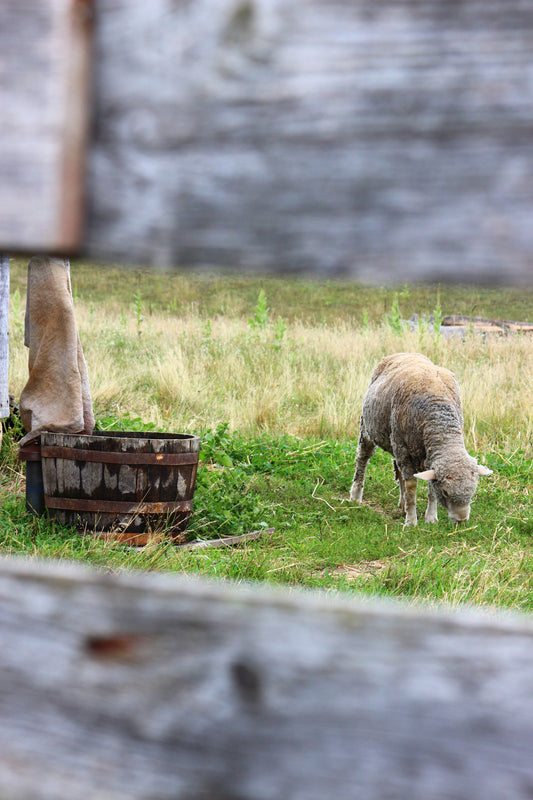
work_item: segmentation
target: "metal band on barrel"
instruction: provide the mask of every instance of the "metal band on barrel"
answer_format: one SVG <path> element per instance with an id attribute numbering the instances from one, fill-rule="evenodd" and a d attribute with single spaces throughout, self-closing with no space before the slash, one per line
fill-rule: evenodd
<path id="1" fill-rule="evenodd" d="M 68 510 L 84 512 L 117 513 L 148 514 L 157 514 L 177 512 L 189 512 L 192 508 L 192 500 L 169 502 L 122 501 L 114 501 L 74 498 L 54 497 L 45 495 L 45 504 L 47 508 L 62 510 Z"/>
<path id="2" fill-rule="evenodd" d="M 41 457 L 101 463 L 122 464 L 136 465 L 140 464 L 153 465 L 177 465 L 196 464 L 198 460 L 198 453 L 150 453 L 128 452 L 113 452 L 43 445 L 41 449 Z"/>

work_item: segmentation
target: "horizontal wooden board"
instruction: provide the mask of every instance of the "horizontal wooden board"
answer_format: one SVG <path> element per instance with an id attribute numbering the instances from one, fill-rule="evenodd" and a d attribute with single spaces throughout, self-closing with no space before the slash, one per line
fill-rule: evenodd
<path id="1" fill-rule="evenodd" d="M 162 0 L 150 4 L 97 0 L 96 125 L 90 160 L 90 209 L 87 252 L 95 257 L 139 260 L 151 264 L 212 265 L 254 270 L 317 271 L 326 275 L 345 274 L 382 282 L 427 279 L 530 281 L 533 250 L 533 92 L 531 57 L 533 50 L 533 5 L 519 0 L 336 0 L 327 3 L 319 0 L 207 0 L 173 3 Z"/>
<path id="2" fill-rule="evenodd" d="M 530 795 L 533 782 L 531 747 L 533 740 L 533 626 L 530 618 L 447 610 L 436 611 L 361 600 L 347 600 L 260 587 L 207 582 L 176 576 L 103 573 L 64 563 L 4 560 L 0 562 L 0 796 L 16 800 L 99 799 L 245 800 L 391 798 L 410 800 L 522 800 Z"/>
<path id="3" fill-rule="evenodd" d="M 179 265 L 344 275 L 385 283 L 427 279 L 530 283 L 533 244 L 533 88 L 533 5 L 519 0 L 357 0 L 217 0 L 133 2 L 129 0 L 94 0 L 93 102 L 86 189 L 88 208 L 81 252 L 88 257 L 160 266 Z M 8 70 L 0 73 L 0 93 L 4 120 L 0 130 L 0 181 L 10 188 L 0 207 L 0 249 L 57 249 L 76 242 L 75 201 L 65 200 L 67 190 L 80 197 L 76 169 L 65 171 L 63 155 L 81 114 L 68 111 L 65 82 L 74 53 L 65 21 L 89 5 L 81 0 L 43 0 L 39 4 L 11 1 L 0 26 L 0 49 L 7 57 Z"/>

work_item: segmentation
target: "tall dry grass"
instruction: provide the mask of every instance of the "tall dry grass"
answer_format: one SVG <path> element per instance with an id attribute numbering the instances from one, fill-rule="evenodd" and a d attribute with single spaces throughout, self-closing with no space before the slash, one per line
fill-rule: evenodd
<path id="1" fill-rule="evenodd" d="M 207 323 L 192 311 L 181 317 L 163 313 L 141 316 L 132 309 L 118 314 L 116 307 L 77 301 L 76 316 L 89 372 L 96 416 L 119 418 L 128 415 L 168 430 L 198 431 L 227 421 L 232 429 L 253 433 L 262 430 L 323 437 L 357 437 L 360 407 L 373 368 L 384 355 L 400 351 L 418 351 L 456 372 L 462 390 L 467 446 L 478 454 L 492 450 L 508 454 L 517 449 L 533 452 L 533 338 L 528 336 L 486 337 L 471 333 L 464 339 L 446 340 L 426 330 L 395 332 L 386 323 L 360 330 L 345 323 L 334 326 L 289 323 L 281 333 L 270 323 L 254 329 L 243 319 L 216 317 Z M 27 377 L 27 352 L 23 345 L 23 302 L 16 297 L 11 309 L 10 390 L 18 397 Z"/>

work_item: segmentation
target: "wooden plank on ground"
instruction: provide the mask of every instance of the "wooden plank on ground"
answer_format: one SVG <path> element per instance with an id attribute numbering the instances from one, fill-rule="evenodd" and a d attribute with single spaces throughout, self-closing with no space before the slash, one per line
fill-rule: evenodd
<path id="1" fill-rule="evenodd" d="M 275 531 L 274 527 L 250 532 L 240 535 L 218 538 L 220 539 L 212 539 L 196 540 L 182 544 L 176 545 L 176 549 L 203 549 L 222 548 L 230 546 L 237 546 L 255 540 L 264 536 L 272 536 Z"/>
<path id="2" fill-rule="evenodd" d="M 533 333 L 533 323 L 528 322 L 505 320 L 494 320 L 476 317 L 470 317 L 462 315 L 452 315 L 442 318 L 442 327 L 450 327 L 471 329 L 489 333 L 515 333 L 519 332 L 525 334 Z"/>
<path id="3" fill-rule="evenodd" d="M 75 797 L 98 800 L 239 798 L 243 800 L 393 798 L 416 800 L 524 800 L 533 786 L 533 626 L 530 618 L 448 610 L 434 611 L 361 600 L 351 600 L 284 591 L 254 585 L 240 586 L 158 574 L 110 574 L 64 563 L 6 560 L 0 562 L 0 795 L 11 800 L 70 800 Z"/>
<path id="4" fill-rule="evenodd" d="M 87 0 L 7 0 L 2 3 L 0 25 L 0 233 L 1 250 L 6 252 L 15 250 L 61 252 L 76 250 L 80 246 L 82 233 L 84 182 L 83 178 L 85 145 L 89 112 L 88 92 L 91 3 Z"/>

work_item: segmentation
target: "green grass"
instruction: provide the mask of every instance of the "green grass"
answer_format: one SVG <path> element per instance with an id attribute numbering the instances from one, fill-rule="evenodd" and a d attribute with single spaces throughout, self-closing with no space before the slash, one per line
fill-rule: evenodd
<path id="1" fill-rule="evenodd" d="M 77 261 L 72 263 L 71 270 L 74 298 L 98 304 L 104 297 L 108 308 L 143 311 L 146 316 L 161 312 L 176 317 L 191 309 L 206 321 L 221 316 L 250 318 L 262 289 L 266 297 L 270 318 L 275 321 L 279 318 L 292 322 L 298 320 L 313 325 L 329 325 L 347 322 L 361 325 L 367 322 L 375 325 L 391 312 L 396 299 L 401 314 L 406 320 L 414 313 L 434 313 L 440 303 L 443 315 L 457 314 L 498 319 L 533 320 L 533 290 L 522 287 L 492 287 L 465 285 L 421 285 L 397 288 L 362 285 L 343 280 L 325 281 L 299 277 L 281 278 L 273 276 L 202 272 L 158 272 L 101 265 Z M 21 259 L 11 259 L 11 280 L 12 292 L 26 293 L 26 263 Z"/>
<path id="2" fill-rule="evenodd" d="M 530 494 L 532 471 L 532 460 L 515 453 L 512 464 L 496 455 L 488 461 L 495 475 L 479 484 L 468 525 L 455 528 L 441 511 L 439 524 L 404 528 L 397 506 L 397 487 L 393 479 L 390 457 L 378 451 L 370 463 L 363 507 L 353 505 L 347 498 L 353 471 L 355 442 L 261 436 L 253 438 L 229 433 L 225 428 L 205 433 L 189 538 L 214 538 L 275 526 L 275 535 L 235 548 L 181 552 L 167 542 L 136 550 L 86 536 L 25 513 L 21 486 L 10 486 L 0 513 L 3 553 L 80 560 L 109 569 L 129 568 L 195 572 L 206 576 L 249 581 L 255 580 L 332 591 L 359 592 L 423 600 L 496 605 L 533 610 L 533 551 Z M 423 520 L 425 491 L 420 489 L 419 514 Z"/>
<path id="3" fill-rule="evenodd" d="M 67 529 L 45 518 L 30 517 L 25 511 L 23 477 L 10 430 L 2 442 L 0 481 L 0 547 L 2 553 L 83 561 L 107 570 L 134 569 L 193 573 L 239 581 L 263 581 L 330 592 L 353 592 L 430 601 L 533 609 L 532 428 L 531 407 L 533 340 L 524 338 L 446 343 L 425 332 L 406 333 L 397 322 L 413 314 L 455 313 L 533 321 L 533 292 L 503 288 L 423 286 L 401 291 L 336 282 L 204 274 L 152 274 L 73 263 L 72 278 L 77 316 L 90 374 L 98 426 L 103 429 L 189 431 L 202 436 L 202 452 L 188 538 L 214 538 L 274 527 L 275 533 L 240 547 L 182 552 L 167 542 L 132 549 Z M 398 495 L 389 455 L 378 451 L 369 464 L 363 506 L 347 501 L 353 473 L 360 402 L 373 366 L 386 351 L 418 349 L 456 370 L 464 391 L 467 448 L 495 471 L 492 477 L 480 481 L 468 525 L 455 528 L 441 509 L 438 525 L 423 523 L 426 488 L 419 487 L 419 527 L 405 529 L 397 507 Z M 12 264 L 11 334 L 13 391 L 17 395 L 25 379 L 25 353 L 22 343 L 26 265 L 16 260 Z"/>

